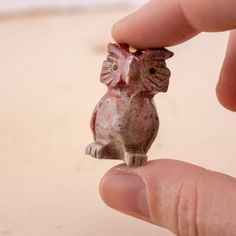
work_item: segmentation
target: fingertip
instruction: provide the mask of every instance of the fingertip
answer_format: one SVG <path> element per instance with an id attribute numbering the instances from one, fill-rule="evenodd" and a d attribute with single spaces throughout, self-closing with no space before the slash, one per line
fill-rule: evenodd
<path id="1" fill-rule="evenodd" d="M 115 41 L 118 43 L 122 43 L 119 38 L 119 28 L 120 24 L 119 21 L 115 23 L 114 23 L 112 27 L 111 33 L 112 37 L 114 40 Z"/>
<path id="2" fill-rule="evenodd" d="M 232 92 L 232 87 L 226 85 L 224 81 L 226 79 L 221 78 L 218 83 L 216 87 L 216 95 L 219 102 L 223 107 L 230 111 L 235 112 L 236 112 L 236 89 L 235 91 L 233 90 Z"/>
<path id="3" fill-rule="evenodd" d="M 169 2 L 163 1 L 157 1 L 151 0 L 146 3 L 143 7 L 123 18 L 112 26 L 112 36 L 115 41 L 119 43 L 126 43 L 133 47 L 138 49 L 155 48 L 171 46 L 181 43 L 195 36 L 200 31 L 195 29 L 188 23 L 183 15 L 183 13 L 180 9 L 178 1 L 173 1 Z M 172 16 L 171 19 L 166 16 Z"/>
<path id="4" fill-rule="evenodd" d="M 110 206 L 109 201 L 110 197 L 109 196 L 114 186 L 114 180 L 113 176 L 120 173 L 128 173 L 129 166 L 128 168 L 125 164 L 121 164 L 116 166 L 115 166 L 106 172 L 102 178 L 99 185 L 99 192 L 102 199 L 106 204 Z"/>
<path id="5" fill-rule="evenodd" d="M 149 209 L 147 203 L 146 190 L 145 184 L 142 179 L 138 176 L 129 172 L 121 171 L 117 170 L 116 167 L 107 172 L 101 181 L 100 186 L 100 194 L 103 201 L 110 207 L 126 214 L 139 218 L 148 220 L 149 216 Z"/>
<path id="6" fill-rule="evenodd" d="M 220 76 L 216 89 L 216 94 L 219 102 L 227 109 L 231 111 L 236 111 L 236 40 L 236 30 L 235 30 L 230 33 L 230 35 L 227 50 Z"/>

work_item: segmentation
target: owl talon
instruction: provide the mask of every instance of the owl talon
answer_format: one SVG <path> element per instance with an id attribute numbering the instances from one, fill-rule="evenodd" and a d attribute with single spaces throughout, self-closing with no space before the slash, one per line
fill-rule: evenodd
<path id="1" fill-rule="evenodd" d="M 127 165 L 127 166 L 134 167 L 138 167 L 143 165 L 147 160 L 147 155 L 139 153 L 135 153 L 125 152 L 124 160 Z"/>
<path id="2" fill-rule="evenodd" d="M 88 155 L 90 155 L 95 158 L 99 159 L 103 159 L 104 158 L 103 154 L 104 156 L 104 150 L 106 146 L 99 142 L 94 142 L 90 144 L 86 147 L 86 149 L 85 153 Z"/>

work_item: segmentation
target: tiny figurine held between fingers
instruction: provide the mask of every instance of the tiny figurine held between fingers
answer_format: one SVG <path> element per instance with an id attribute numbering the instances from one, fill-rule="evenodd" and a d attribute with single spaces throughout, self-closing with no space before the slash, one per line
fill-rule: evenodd
<path id="1" fill-rule="evenodd" d="M 103 63 L 100 81 L 108 87 L 108 91 L 102 98 L 97 105 L 93 113 L 91 120 L 91 128 L 93 132 L 94 142 L 86 147 L 86 154 L 87 154 L 99 159 L 121 159 L 129 166 L 133 166 L 137 167 L 143 165 L 147 160 L 147 153 L 157 135 L 159 126 L 159 121 L 153 98 L 158 92 L 166 92 L 168 88 L 170 75 L 170 71 L 166 66 L 165 60 L 173 56 L 172 52 L 164 48 L 150 49 L 143 51 L 138 50 L 134 53 L 130 52 L 128 44 L 114 44 L 110 43 L 108 46 L 108 53 L 107 60 Z"/>

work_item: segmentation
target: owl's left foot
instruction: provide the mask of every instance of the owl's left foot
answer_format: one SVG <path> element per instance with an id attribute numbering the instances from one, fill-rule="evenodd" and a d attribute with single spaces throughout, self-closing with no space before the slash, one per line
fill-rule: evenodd
<path id="1" fill-rule="evenodd" d="M 98 141 L 92 143 L 87 146 L 85 152 L 88 155 L 92 155 L 90 156 L 94 157 L 98 159 L 100 159 L 104 158 L 104 156 L 106 145 L 105 145 Z"/>
<path id="2" fill-rule="evenodd" d="M 138 167 L 143 165 L 147 160 L 147 155 L 142 153 L 125 152 L 124 157 L 124 162 L 125 162 L 127 166 L 134 167 Z"/>

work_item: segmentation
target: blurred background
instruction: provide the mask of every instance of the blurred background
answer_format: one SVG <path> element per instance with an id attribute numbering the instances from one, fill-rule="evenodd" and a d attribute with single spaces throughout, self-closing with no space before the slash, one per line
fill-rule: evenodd
<path id="1" fill-rule="evenodd" d="M 98 190 L 99 181 L 108 169 L 121 162 L 96 160 L 84 155 L 84 147 L 93 140 L 89 126 L 89 120 L 96 103 L 106 90 L 105 86 L 99 83 L 99 76 L 102 62 L 106 56 L 106 45 L 111 40 L 110 30 L 114 22 L 133 11 L 146 1 L 108 1 L 50 0 L 0 0 L 0 236 L 95 236 L 99 235 L 128 236 L 172 236 L 170 232 L 114 211 L 106 206 L 100 198 Z M 235 146 L 236 132 L 235 114 L 224 109 L 218 104 L 215 94 L 215 87 L 224 55 L 228 33 L 202 34 L 187 43 L 170 48 L 176 55 L 167 62 L 172 72 L 170 87 L 168 93 L 157 95 L 155 99 L 161 122 L 159 134 L 149 153 L 150 159 L 165 158 L 174 158 L 203 166 L 235 176 L 236 166 L 236 151 Z"/>

